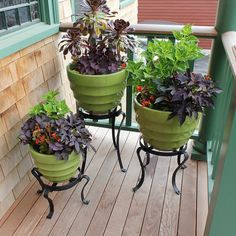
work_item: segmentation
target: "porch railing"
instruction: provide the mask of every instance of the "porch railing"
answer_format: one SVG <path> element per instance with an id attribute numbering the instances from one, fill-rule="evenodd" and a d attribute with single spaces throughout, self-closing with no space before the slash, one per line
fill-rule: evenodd
<path id="1" fill-rule="evenodd" d="M 215 109 L 209 112 L 207 133 L 206 137 L 208 138 L 207 145 L 209 193 L 210 205 L 206 229 L 204 235 L 214 236 L 223 235 L 235 235 L 235 220 L 236 204 L 235 206 L 236 192 L 235 184 L 236 176 L 236 154 L 235 150 L 236 144 L 236 31 L 222 33 L 222 37 L 218 38 L 215 47 L 213 47 L 216 60 L 212 60 L 212 70 L 215 80 L 219 82 L 219 86 L 223 89 L 223 93 L 216 98 Z"/>
<path id="2" fill-rule="evenodd" d="M 130 25 L 134 30 L 133 35 L 139 36 L 143 38 L 148 41 L 155 37 L 156 38 L 173 38 L 172 31 L 180 31 L 184 25 L 174 25 L 140 24 Z M 133 120 L 133 102 L 132 96 L 133 98 L 132 90 L 131 86 L 127 87 L 123 102 L 125 105 L 124 109 L 126 113 L 126 119 L 122 128 L 126 130 L 138 131 L 137 125 Z M 213 39 L 216 37 L 217 33 L 214 27 L 206 26 L 192 26 L 193 34 L 200 38 L 204 38 Z M 105 127 L 111 127 L 111 124 L 108 119 L 107 121 L 93 122 L 94 121 L 86 122 L 90 125 Z M 62 23 L 60 26 L 60 32 L 66 32 L 66 30 L 74 28 L 72 23 Z M 130 55 L 131 60 L 133 57 L 133 55 Z M 194 61 L 191 65 L 194 66 Z"/>

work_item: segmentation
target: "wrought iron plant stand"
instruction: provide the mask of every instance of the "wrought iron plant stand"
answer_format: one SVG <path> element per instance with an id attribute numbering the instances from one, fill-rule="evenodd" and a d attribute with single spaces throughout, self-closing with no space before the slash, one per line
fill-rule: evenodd
<path id="1" fill-rule="evenodd" d="M 140 145 L 137 150 L 137 154 L 138 158 L 141 168 L 141 175 L 136 185 L 133 189 L 134 192 L 138 190 L 142 185 L 144 181 L 145 177 L 145 168 L 150 162 L 150 154 L 162 156 L 169 156 L 174 157 L 172 156 L 177 156 L 177 162 L 178 166 L 177 167 L 174 171 L 172 175 L 172 185 L 174 190 L 177 195 L 181 194 L 181 192 L 177 186 L 176 183 L 176 175 L 179 170 L 182 169 L 186 168 L 185 163 L 188 160 L 189 156 L 186 150 L 187 148 L 187 144 L 186 144 L 178 149 L 171 151 L 160 151 L 153 148 L 152 146 L 145 142 L 142 136 L 140 136 L 139 141 L 139 145 Z M 144 151 L 146 154 L 146 163 L 143 162 L 141 157 L 140 154 L 141 151 Z M 182 154 L 184 157 L 182 161 L 181 159 Z"/>
<path id="2" fill-rule="evenodd" d="M 123 164 L 121 158 L 119 143 L 121 127 L 124 121 L 126 116 L 125 112 L 122 111 L 122 107 L 120 103 L 117 107 L 110 111 L 106 114 L 95 114 L 86 112 L 82 109 L 77 107 L 77 113 L 84 119 L 91 119 L 96 122 L 99 120 L 108 119 L 112 120 L 111 121 L 112 129 L 112 136 L 113 144 L 116 150 L 119 164 L 120 168 L 122 172 L 126 172 L 126 170 L 123 166 Z M 115 125 L 116 117 L 120 117 L 118 116 L 122 115 L 122 118 L 117 130 L 117 134 L 115 134 Z"/>
<path id="3" fill-rule="evenodd" d="M 85 179 L 86 181 L 81 191 L 81 199 L 84 204 L 89 204 L 89 201 L 85 199 L 84 194 L 84 190 L 90 179 L 89 176 L 88 176 L 84 174 L 86 163 L 87 152 L 87 148 L 86 147 L 83 151 L 83 159 L 81 169 L 79 166 L 78 170 L 79 172 L 77 176 L 72 178 L 66 183 L 61 186 L 57 186 L 58 183 L 52 183 L 51 185 L 44 183 L 43 178 L 42 180 L 43 175 L 40 173 L 36 167 L 31 170 L 31 172 L 35 178 L 36 178 L 40 185 L 42 189 L 38 190 L 37 193 L 39 194 L 43 194 L 44 198 L 48 200 L 49 206 L 49 213 L 47 216 L 48 219 L 51 219 L 53 215 L 54 211 L 54 205 L 52 199 L 49 198 L 49 194 L 50 192 L 59 191 L 63 191 L 71 188 L 77 184 L 83 180 L 81 179 Z"/>

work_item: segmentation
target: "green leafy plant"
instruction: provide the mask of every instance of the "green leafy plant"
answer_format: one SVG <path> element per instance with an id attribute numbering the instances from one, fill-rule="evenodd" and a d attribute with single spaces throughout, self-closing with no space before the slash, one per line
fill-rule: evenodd
<path id="1" fill-rule="evenodd" d="M 199 47 L 197 38 L 192 33 L 191 26 L 186 24 L 180 32 L 174 32 L 175 41 L 171 40 L 162 40 L 154 39 L 153 42 L 149 42 L 146 50 L 143 54 L 144 58 L 144 62 L 137 62 L 129 61 L 127 69 L 131 76 L 128 82 L 133 85 L 136 90 L 140 93 L 137 99 L 138 101 L 143 107 L 170 112 L 169 119 L 178 116 L 180 124 L 183 124 L 187 116 L 197 118 L 199 112 L 203 112 L 203 108 L 208 107 L 213 107 L 214 103 L 212 98 L 222 91 L 215 87 L 214 83 L 209 76 L 205 76 L 198 74 L 190 73 L 190 67 L 189 62 L 197 59 L 203 56 Z"/>
<path id="2" fill-rule="evenodd" d="M 33 107 L 29 112 L 30 116 L 34 116 L 38 115 L 43 114 L 47 115 L 48 117 L 54 119 L 58 119 L 64 117 L 70 110 L 66 103 L 65 104 L 65 100 L 57 100 L 56 97 L 58 94 L 58 92 L 54 91 L 49 91 L 46 95 L 42 96 L 43 100 L 38 104 Z"/>

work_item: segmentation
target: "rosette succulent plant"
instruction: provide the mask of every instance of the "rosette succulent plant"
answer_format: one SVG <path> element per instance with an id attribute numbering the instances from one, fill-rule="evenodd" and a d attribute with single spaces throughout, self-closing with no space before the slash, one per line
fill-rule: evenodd
<path id="1" fill-rule="evenodd" d="M 69 156 L 73 151 L 77 153 L 82 153 L 83 148 L 87 147 L 91 147 L 91 135 L 85 127 L 84 121 L 77 115 L 70 113 L 66 116 L 65 115 L 70 111 L 64 100 L 59 102 L 56 98 L 58 92 L 50 91 L 47 95 L 43 96 L 44 100 L 33 108 L 30 112 L 30 118 L 23 123 L 19 137 L 20 141 L 24 144 L 28 144 L 32 146 L 34 150 L 40 153 L 47 154 L 54 154 L 59 159 L 67 160 Z"/>
<path id="2" fill-rule="evenodd" d="M 108 74 L 116 72 L 126 67 L 127 58 L 126 54 L 128 50 L 133 50 L 135 46 L 135 40 L 129 35 L 127 33 L 133 30 L 129 28 L 130 23 L 120 19 L 112 20 L 110 19 L 116 15 L 116 12 L 111 12 L 107 5 L 106 0 L 83 0 L 81 6 L 82 10 L 82 14 L 76 16 L 78 17 L 74 24 L 75 29 L 68 30 L 67 33 L 63 37 L 59 45 L 61 52 L 62 50 L 65 57 L 69 53 L 71 54 L 72 62 L 71 68 L 82 74 L 96 75 L 103 74 Z"/>

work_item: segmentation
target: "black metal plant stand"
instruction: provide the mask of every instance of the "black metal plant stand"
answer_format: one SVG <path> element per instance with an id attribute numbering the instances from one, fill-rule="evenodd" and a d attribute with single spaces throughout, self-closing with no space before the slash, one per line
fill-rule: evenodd
<path id="1" fill-rule="evenodd" d="M 126 116 L 125 112 L 122 111 L 122 107 L 120 103 L 117 107 L 110 111 L 106 114 L 97 114 L 89 113 L 80 108 L 77 109 L 77 113 L 84 119 L 91 119 L 96 122 L 99 120 L 108 119 L 112 120 L 111 121 L 112 127 L 112 136 L 113 144 L 117 152 L 118 161 L 122 172 L 126 172 L 126 170 L 123 166 L 123 164 L 121 158 L 120 149 L 119 145 L 120 133 L 121 127 L 124 121 Z M 120 116 L 121 114 L 122 116 L 122 118 L 119 126 L 117 130 L 117 134 L 115 136 L 115 123 L 116 117 Z"/>
<path id="2" fill-rule="evenodd" d="M 172 185 L 174 190 L 177 195 L 181 194 L 181 192 L 178 188 L 176 184 L 176 175 L 179 170 L 182 169 L 186 168 L 185 163 L 188 160 L 189 156 L 186 150 L 187 148 L 187 144 L 181 147 L 177 150 L 169 151 L 170 152 L 155 150 L 154 148 L 144 141 L 142 135 L 139 140 L 139 144 L 140 146 L 137 150 L 137 154 L 141 168 L 141 176 L 138 181 L 136 185 L 133 189 L 134 192 L 138 190 L 142 185 L 144 181 L 145 175 L 145 168 L 150 162 L 150 154 L 152 154 L 162 156 L 177 156 L 177 160 L 178 166 L 174 171 L 172 175 Z M 141 150 L 145 152 L 146 152 L 146 163 L 143 163 L 143 162 L 140 155 Z M 182 161 L 181 162 L 181 158 L 182 154 L 184 157 Z"/>
<path id="3" fill-rule="evenodd" d="M 57 186 L 58 183 L 52 183 L 51 185 L 45 184 L 41 177 L 43 176 L 38 170 L 37 168 L 33 168 L 31 171 L 31 172 L 38 181 L 42 189 L 38 190 L 37 193 L 39 194 L 43 194 L 44 198 L 48 200 L 49 206 L 49 213 L 47 216 L 47 218 L 51 219 L 53 215 L 54 211 L 54 205 L 52 199 L 49 198 L 49 193 L 55 191 L 63 191 L 71 188 L 80 182 L 81 182 L 82 179 L 85 179 L 86 181 L 81 191 L 81 199 L 84 204 L 89 204 L 89 201 L 85 199 L 84 194 L 84 190 L 90 179 L 89 176 L 85 175 L 84 174 L 85 167 L 86 163 L 87 150 L 85 147 L 83 155 L 83 160 L 81 168 L 79 166 L 78 170 L 79 172 L 77 177 L 72 178 L 66 183 L 61 186 Z"/>

